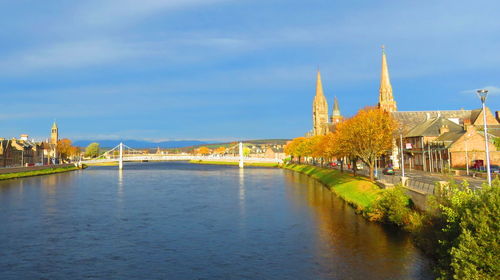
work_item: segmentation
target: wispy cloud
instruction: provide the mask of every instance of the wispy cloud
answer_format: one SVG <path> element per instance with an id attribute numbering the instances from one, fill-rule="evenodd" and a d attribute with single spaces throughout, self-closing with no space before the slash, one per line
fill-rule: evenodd
<path id="1" fill-rule="evenodd" d="M 85 23 L 90 25 L 107 26 L 118 24 L 131 24 L 133 21 L 155 14 L 168 12 L 186 8 L 190 8 L 215 4 L 220 2 L 224 2 L 229 0 L 139 0 L 94 0 L 92 1 L 88 1 L 81 7 L 81 11 L 79 15 L 80 19 Z"/>
<path id="2" fill-rule="evenodd" d="M 63 69 L 93 66 L 113 62 L 117 62 L 126 58 L 139 56 L 144 54 L 141 49 L 125 44 L 121 44 L 107 40 L 92 40 L 90 41 L 84 41 L 57 43 L 53 45 L 39 47 L 22 51 L 12 54 L 8 57 L 0 61 L 0 69 L 6 72 L 14 72 L 22 73 L 40 69 L 49 70 L 56 68 Z"/>

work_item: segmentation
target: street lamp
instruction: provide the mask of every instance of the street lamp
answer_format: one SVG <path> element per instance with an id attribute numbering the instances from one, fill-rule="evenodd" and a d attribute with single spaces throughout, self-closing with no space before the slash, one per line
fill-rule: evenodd
<path id="1" fill-rule="evenodd" d="M 400 131 L 400 140 L 401 156 L 401 160 L 402 164 L 401 162 L 402 177 L 405 177 L 405 170 L 404 161 L 404 157 L 403 142 L 402 131 Z"/>
<path id="2" fill-rule="evenodd" d="M 466 175 L 469 176 L 469 166 L 468 149 L 468 140 L 470 136 L 470 135 L 468 132 L 465 137 L 465 151 L 466 167 Z"/>
<path id="3" fill-rule="evenodd" d="M 477 94 L 480 99 L 482 103 L 483 119 L 484 127 L 485 143 L 486 161 L 487 173 L 488 183 L 491 187 L 491 181 L 490 162 L 489 149 L 488 140 L 488 136 L 486 118 L 486 109 L 485 102 L 488 94 L 488 90 L 484 89 L 479 89 L 481 90 L 477 90 Z"/>

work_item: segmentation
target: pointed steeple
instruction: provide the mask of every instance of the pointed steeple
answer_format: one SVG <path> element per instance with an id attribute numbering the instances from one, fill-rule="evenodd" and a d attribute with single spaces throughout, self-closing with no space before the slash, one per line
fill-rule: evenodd
<path id="1" fill-rule="evenodd" d="M 57 129 L 58 128 L 57 125 L 56 121 L 54 120 L 52 127 L 52 129 Z"/>
<path id="2" fill-rule="evenodd" d="M 334 99 L 334 103 L 332 112 L 332 116 L 339 116 L 341 115 L 340 111 L 337 97 L 335 95 Z"/>
<path id="3" fill-rule="evenodd" d="M 328 121 L 328 106 L 323 90 L 321 79 L 321 74 L 318 68 L 316 86 L 316 93 L 314 97 L 313 106 L 313 135 L 323 135 L 327 133 L 328 125 L 327 127 Z"/>
<path id="4" fill-rule="evenodd" d="M 342 121 L 343 120 L 343 116 L 341 114 L 337 97 L 335 95 L 334 99 L 334 103 L 331 117 L 330 119 L 332 124 L 336 124 Z"/>
<path id="5" fill-rule="evenodd" d="M 382 63 L 381 76 L 379 94 L 379 108 L 389 112 L 397 111 L 397 106 L 393 96 L 392 86 L 390 80 L 389 72 L 388 68 L 386 55 L 384 46 L 382 46 Z"/>
<path id="6" fill-rule="evenodd" d="M 317 74 L 316 91 L 316 96 L 324 96 L 322 84 L 320 71 L 318 68 Z"/>

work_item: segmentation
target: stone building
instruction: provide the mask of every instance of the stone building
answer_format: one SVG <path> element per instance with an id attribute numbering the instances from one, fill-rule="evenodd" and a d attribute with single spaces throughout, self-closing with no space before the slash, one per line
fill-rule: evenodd
<path id="1" fill-rule="evenodd" d="M 48 140 L 46 144 L 44 144 L 45 150 L 45 156 L 47 159 L 47 163 L 50 164 L 54 164 L 58 162 L 57 146 L 59 139 L 59 132 L 58 127 L 56 122 L 54 121 L 53 125 L 52 125 L 50 137 L 49 142 Z"/>
<path id="2" fill-rule="evenodd" d="M 44 151 L 43 148 L 43 143 L 34 141 L 28 139 L 28 135 L 24 134 L 18 139 L 14 138 L 7 140 L 9 139 L 0 138 L 0 167 L 9 167 L 42 164 Z"/>
<path id="3" fill-rule="evenodd" d="M 379 100 L 378 107 L 388 112 L 393 112 L 397 111 L 397 107 L 396 102 L 393 95 L 392 86 L 390 82 L 389 70 L 388 69 L 387 60 L 384 47 L 382 47 L 382 63 L 381 76 L 379 92 Z"/>
<path id="4" fill-rule="evenodd" d="M 332 110 L 332 115 L 333 116 L 329 117 L 329 113 L 328 104 L 325 96 L 323 90 L 320 71 L 318 69 L 317 76 L 316 89 L 316 93 L 313 102 L 313 130 L 305 135 L 310 136 L 325 135 L 333 130 L 335 125 L 343 120 L 343 118 L 340 112 L 338 101 L 336 97 L 334 99 L 334 104 Z"/>
<path id="5" fill-rule="evenodd" d="M 395 167 L 399 167 L 399 161 L 401 157 L 401 151 L 400 147 L 402 143 L 405 162 L 405 167 L 429 171 L 441 171 L 447 167 L 464 167 L 468 163 L 472 165 L 479 161 L 485 162 L 485 142 L 483 128 L 484 123 L 483 117 L 486 113 L 486 122 L 489 134 L 489 149 L 491 153 L 491 164 L 500 164 L 500 151 L 497 151 L 492 142 L 493 137 L 500 137 L 500 124 L 498 120 L 498 114 L 494 116 L 488 107 L 484 113 L 482 109 L 468 110 L 409 111 L 397 111 L 396 102 L 393 95 L 389 74 L 385 50 L 383 48 L 382 57 L 382 67 L 378 107 L 390 113 L 400 123 L 400 133 L 403 138 L 403 144 L 399 139 L 395 139 L 391 159 Z"/>
<path id="6" fill-rule="evenodd" d="M 333 125 L 337 124 L 343 121 L 343 117 L 341 114 L 339 106 L 337 97 L 334 97 L 334 103 L 332 111 L 332 115 L 330 119 L 330 123 Z"/>
<path id="7" fill-rule="evenodd" d="M 0 138 L 0 167 L 12 167 L 26 165 L 40 165 L 53 164 L 57 162 L 57 142 L 59 139 L 59 131 L 56 123 L 54 122 L 51 131 L 50 139 L 46 141 L 37 141 L 30 139 L 27 134 L 22 134 L 18 139 L 14 138 L 10 139 Z"/>

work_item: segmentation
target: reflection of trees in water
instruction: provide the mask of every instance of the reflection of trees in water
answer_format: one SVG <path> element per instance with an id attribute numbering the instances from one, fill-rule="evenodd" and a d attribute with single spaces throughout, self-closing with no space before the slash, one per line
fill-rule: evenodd
<path id="1" fill-rule="evenodd" d="M 355 213 L 353 208 L 339 198 L 319 182 L 305 175 L 295 172 L 285 171 L 286 193 L 296 205 L 308 205 L 313 211 L 313 217 L 318 225 L 316 245 L 316 253 L 318 260 L 327 271 L 338 271 L 339 267 L 335 267 L 336 259 L 342 258 L 341 264 L 349 263 L 353 266 L 348 269 L 360 269 L 359 274 L 374 272 L 378 275 L 385 275 L 393 277 L 395 273 L 399 275 L 407 273 L 411 268 L 413 259 L 418 258 L 419 253 L 414 247 L 406 234 L 384 226 L 370 222 Z"/>

